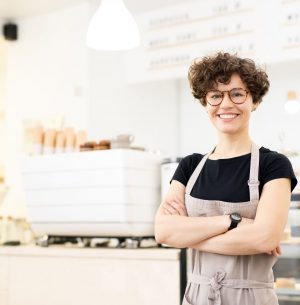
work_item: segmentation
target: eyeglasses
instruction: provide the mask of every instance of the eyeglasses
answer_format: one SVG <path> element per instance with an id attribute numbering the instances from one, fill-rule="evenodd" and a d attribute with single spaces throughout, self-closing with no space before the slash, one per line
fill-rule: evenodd
<path id="1" fill-rule="evenodd" d="M 207 92 L 205 96 L 206 102 L 212 106 L 217 106 L 221 104 L 224 98 L 224 93 L 227 92 L 230 99 L 234 104 L 241 104 L 245 102 L 247 98 L 249 91 L 246 90 L 241 88 L 234 88 L 228 91 L 212 90 Z"/>

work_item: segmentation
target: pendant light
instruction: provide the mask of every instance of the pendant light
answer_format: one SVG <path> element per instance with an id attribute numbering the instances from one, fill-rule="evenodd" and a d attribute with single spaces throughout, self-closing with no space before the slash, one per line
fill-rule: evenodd
<path id="1" fill-rule="evenodd" d="M 100 5 L 92 18 L 88 27 L 87 38 L 86 43 L 89 48 L 101 50 L 124 50 L 137 47 L 140 43 L 140 34 L 136 23 L 133 17 L 124 4 L 122 0 L 102 0 Z"/>
<path id="2" fill-rule="evenodd" d="M 287 113 L 292 115 L 298 113 L 300 109 L 300 102 L 297 98 L 297 95 L 295 91 L 288 91 L 288 96 L 284 106 Z"/>

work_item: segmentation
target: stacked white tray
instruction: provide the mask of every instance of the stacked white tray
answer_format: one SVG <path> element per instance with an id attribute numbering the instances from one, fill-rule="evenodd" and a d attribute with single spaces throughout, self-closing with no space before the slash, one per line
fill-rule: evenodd
<path id="1" fill-rule="evenodd" d="M 23 173 L 27 205 L 28 218 L 36 235 L 43 234 L 65 236 L 154 236 L 153 224 L 155 213 L 160 202 L 160 164 L 161 160 L 158 156 L 151 153 L 126 149 L 113 149 L 109 150 L 36 156 L 26 157 L 23 168 Z"/>

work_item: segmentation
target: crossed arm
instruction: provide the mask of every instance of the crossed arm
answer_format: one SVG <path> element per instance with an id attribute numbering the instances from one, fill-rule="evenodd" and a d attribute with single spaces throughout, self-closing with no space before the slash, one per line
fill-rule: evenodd
<path id="1" fill-rule="evenodd" d="M 277 255 L 281 254 L 279 244 L 287 219 L 291 193 L 290 179 L 282 178 L 270 181 L 264 185 L 256 215 L 255 220 L 244 218 L 236 229 L 228 231 L 230 223 L 229 216 L 225 215 L 210 217 L 188 217 L 184 201 L 185 190 L 185 186 L 179 182 L 173 180 L 168 193 L 165 199 L 161 204 L 157 212 L 155 220 L 155 235 L 157 242 L 180 248 L 193 248 L 201 251 L 229 255 L 248 255 L 262 253 Z"/>

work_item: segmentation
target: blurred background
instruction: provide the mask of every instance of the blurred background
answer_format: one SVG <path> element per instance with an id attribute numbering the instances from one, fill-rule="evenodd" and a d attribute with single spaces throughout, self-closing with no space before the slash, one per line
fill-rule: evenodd
<path id="1" fill-rule="evenodd" d="M 160 247 L 153 239 L 153 218 L 158 205 L 165 194 L 169 180 L 181 157 L 195 152 L 205 153 L 213 147 L 216 141 L 216 133 L 209 123 L 205 110 L 191 95 L 187 79 L 188 68 L 195 58 L 219 51 L 226 51 L 250 58 L 267 71 L 271 84 L 270 89 L 257 111 L 253 113 L 250 133 L 256 144 L 284 153 L 290 158 L 297 176 L 300 176 L 300 138 L 300 1 L 294 0 L 251 1 L 247 0 L 195 0 L 191 1 L 173 0 L 98 0 L 0 0 L 0 24 L 2 32 L 0 39 L 0 187 L 0 305 L 37 304 L 92 304 L 99 301 L 106 304 L 116 304 L 121 301 L 126 304 L 179 304 L 185 286 L 187 262 L 185 251 Z M 288 224 L 283 239 L 283 256 L 275 271 L 277 290 L 282 304 L 300 304 L 299 280 L 300 276 L 300 229 L 299 196 L 297 188 L 293 195 Z M 131 47 L 125 42 L 130 40 L 129 31 L 137 36 Z M 120 33 L 112 48 L 109 40 Z M 112 5 L 111 10 L 100 12 L 101 7 Z M 128 10 L 124 16 L 119 8 L 125 5 Z M 92 27 L 101 26 L 102 30 L 94 34 Z M 128 17 L 133 18 L 127 27 L 124 20 Z M 94 20 L 108 20 L 106 25 Z M 87 42 L 88 30 L 91 36 Z"/>

